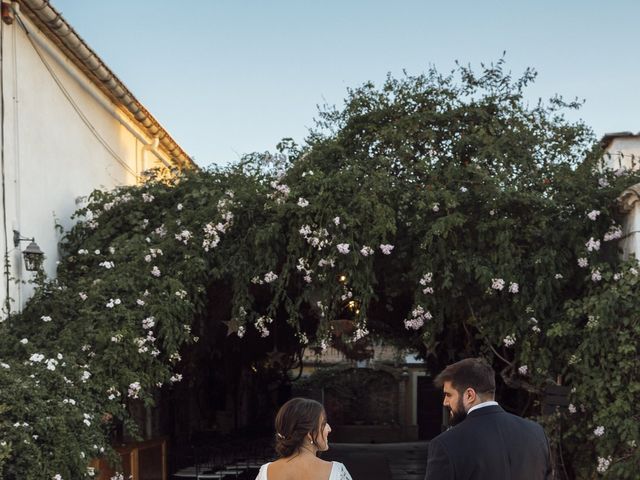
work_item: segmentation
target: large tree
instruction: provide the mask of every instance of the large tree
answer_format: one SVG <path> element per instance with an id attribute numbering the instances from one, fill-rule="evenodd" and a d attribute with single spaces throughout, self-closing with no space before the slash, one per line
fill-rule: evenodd
<path id="1" fill-rule="evenodd" d="M 0 428 L 7 456 L 5 478 L 82 477 L 88 458 L 109 449 L 107 438 L 113 419 L 127 420 L 127 404 L 137 398 L 150 403 L 157 388 L 166 388 L 180 379 L 182 349 L 223 321 L 237 348 L 252 346 L 246 362 L 254 362 L 275 349 L 292 354 L 306 346 L 321 349 L 334 342 L 360 356 L 366 339 L 376 337 L 420 350 L 432 369 L 467 355 L 486 355 L 499 370 L 508 407 L 536 416 L 546 385 L 560 383 L 572 386 L 571 408 L 546 419 L 553 442 L 563 446 L 564 470 L 574 478 L 592 478 L 597 470 L 616 478 L 633 478 L 640 432 L 633 408 L 639 397 L 638 324 L 638 288 L 634 264 L 622 264 L 616 243 L 621 235 L 615 204 L 620 191 L 638 180 L 634 172 L 605 170 L 591 131 L 584 124 L 567 122 L 562 112 L 578 106 L 558 98 L 529 105 L 523 96 L 534 72 L 512 79 L 500 61 L 477 72 L 463 66 L 446 76 L 433 70 L 424 75 L 388 78 L 380 88 L 370 83 L 350 91 L 343 107 L 322 109 L 317 123 L 302 146 L 283 140 L 279 154 L 252 154 L 236 165 L 108 192 L 95 192 L 62 244 L 63 255 L 56 280 L 41 280 L 39 290 L 20 315 L 12 315 L 0 328 L 0 404 L 6 406 Z"/>

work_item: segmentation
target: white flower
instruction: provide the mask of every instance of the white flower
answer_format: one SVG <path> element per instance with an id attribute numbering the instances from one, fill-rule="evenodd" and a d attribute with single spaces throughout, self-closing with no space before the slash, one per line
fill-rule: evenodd
<path id="1" fill-rule="evenodd" d="M 496 211 L 492 209 L 492 210 L 489 211 L 489 214 L 492 216 L 494 216 L 496 212 Z"/>
<path id="2" fill-rule="evenodd" d="M 183 377 L 182 374 L 176 374 L 169 378 L 172 383 L 180 382 L 181 381 Z"/>
<path id="3" fill-rule="evenodd" d="M 152 259 L 151 255 L 147 254 L 144 258 L 145 261 L 149 263 Z"/>
<path id="4" fill-rule="evenodd" d="M 604 458 L 602 457 L 598 457 L 598 461 L 597 472 L 600 473 L 605 473 L 608 469 L 611 463 L 612 459 L 611 457 Z"/>
<path id="5" fill-rule="evenodd" d="M 184 290 L 178 290 L 180 291 L 176 291 L 175 294 L 178 298 L 182 299 L 186 298 L 187 294 L 188 293 Z"/>
<path id="6" fill-rule="evenodd" d="M 142 320 L 142 328 L 146 330 L 153 328 L 155 325 L 155 317 L 151 316 Z"/>
<path id="7" fill-rule="evenodd" d="M 85 293 L 81 292 L 79 292 L 79 297 L 80 295 L 81 300 L 85 301 L 88 297 Z"/>
<path id="8" fill-rule="evenodd" d="M 562 279 L 563 277 L 563 275 L 559 273 L 555 274 L 554 278 L 557 279 Z"/>
<path id="9" fill-rule="evenodd" d="M 28 339 L 26 338 L 24 338 L 20 340 L 20 343 L 24 345 L 26 345 L 28 343 Z"/>
<path id="10" fill-rule="evenodd" d="M 183 206 L 180 202 L 176 207 L 178 211 L 181 211 L 183 208 Z"/>
<path id="11" fill-rule="evenodd" d="M 499 290 L 499 291 L 503 290 L 505 285 L 505 281 L 501 278 L 492 278 L 492 283 L 491 288 L 495 290 Z"/>
<path id="12" fill-rule="evenodd" d="M 515 294 L 517 294 L 519 291 L 519 287 L 518 283 L 512 282 L 511 282 L 509 286 L 509 292 Z"/>
<path id="13" fill-rule="evenodd" d="M 347 254 L 349 253 L 349 249 L 350 247 L 348 243 L 341 243 L 336 246 L 340 254 Z"/>
<path id="14" fill-rule="evenodd" d="M 465 193 L 469 190 L 466 187 L 462 186 L 461 188 L 460 186 L 460 191 L 463 193 Z"/>
<path id="15" fill-rule="evenodd" d="M 586 268 L 588 266 L 588 262 L 587 258 L 582 257 L 577 259 L 578 266 L 582 268 Z"/>
<path id="16" fill-rule="evenodd" d="M 609 183 L 607 179 L 603 177 L 598 180 L 598 182 L 599 186 L 603 188 L 608 187 L 609 185 Z"/>
<path id="17" fill-rule="evenodd" d="M 297 204 L 300 207 L 304 208 L 308 206 L 309 204 L 309 202 L 305 199 L 301 197 L 299 197 Z"/>
<path id="18" fill-rule="evenodd" d="M 410 329 L 417 330 L 421 328 L 427 320 L 431 320 L 433 318 L 431 313 L 427 310 L 426 312 L 423 307 L 418 305 L 411 311 L 411 317 L 404 320 L 404 324 L 406 329 Z"/>
<path id="19" fill-rule="evenodd" d="M 595 436 L 600 437 L 604 435 L 605 431 L 605 430 L 604 426 L 599 426 L 595 428 L 593 432 Z"/>
<path id="20" fill-rule="evenodd" d="M 309 275 L 305 275 L 303 278 L 303 280 L 307 283 L 312 283 L 312 277 Z"/>
<path id="21" fill-rule="evenodd" d="M 107 269 L 111 269 L 115 267 L 115 263 L 112 261 L 104 261 L 99 264 L 99 265 Z"/>
<path id="22" fill-rule="evenodd" d="M 593 282 L 597 282 L 601 280 L 602 278 L 602 276 L 599 270 L 593 270 L 591 274 L 591 278 Z"/>
<path id="23" fill-rule="evenodd" d="M 270 283 L 274 281 L 278 278 L 278 275 L 271 271 L 270 271 L 264 275 L 264 282 L 266 283 Z"/>
<path id="24" fill-rule="evenodd" d="M 518 368 L 518 371 L 521 375 L 526 376 L 528 372 L 528 367 L 527 365 L 523 365 Z"/>
<path id="25" fill-rule="evenodd" d="M 639 275 L 638 274 L 638 270 L 636 270 L 636 269 L 632 267 L 629 271 L 631 271 L 629 272 L 635 276 Z"/>
<path id="26" fill-rule="evenodd" d="M 616 281 L 620 280 L 622 278 L 622 274 L 620 273 L 616 273 L 613 275 L 613 279 Z"/>
<path id="27" fill-rule="evenodd" d="M 55 474 L 52 478 L 52 480 L 63 480 L 63 477 L 59 474 Z"/>
<path id="28" fill-rule="evenodd" d="M 432 272 L 428 272 L 424 274 L 419 281 L 419 282 L 422 286 L 426 286 L 428 284 L 432 282 L 433 274 Z"/>
<path id="29" fill-rule="evenodd" d="M 81 380 L 84 384 L 91 376 L 91 374 L 89 371 L 85 370 L 86 371 L 83 371 L 81 376 Z"/>
<path id="30" fill-rule="evenodd" d="M 432 205 L 432 211 L 437 213 L 439 211 L 440 207 L 439 206 L 439 202 L 438 204 L 437 202 Z"/>
<path id="31" fill-rule="evenodd" d="M 98 249 L 97 248 L 94 252 L 95 255 L 100 255 L 101 251 Z"/>
<path id="32" fill-rule="evenodd" d="M 142 197 L 144 202 L 149 203 L 153 201 L 154 200 L 154 196 L 152 194 L 144 193 L 143 192 Z"/>
<path id="33" fill-rule="evenodd" d="M 145 302 L 143 300 L 139 299 L 137 299 L 136 302 L 138 306 L 144 306 L 145 304 Z"/>
<path id="34" fill-rule="evenodd" d="M 339 216 L 335 216 L 337 217 L 334 217 L 333 221 L 336 226 L 340 225 L 340 221 L 341 221 Z"/>
<path id="35" fill-rule="evenodd" d="M 122 340 L 123 336 L 122 334 L 117 334 L 111 337 L 111 341 L 114 343 L 118 343 Z"/>
<path id="36" fill-rule="evenodd" d="M 598 216 L 599 216 L 601 212 L 598 210 L 593 210 L 587 214 L 587 216 L 590 220 L 595 221 Z"/>
<path id="37" fill-rule="evenodd" d="M 110 246 L 109 249 L 110 254 L 112 254 L 112 256 L 115 252 L 115 248 L 112 246 Z"/>
<path id="38" fill-rule="evenodd" d="M 41 319 L 43 322 L 51 322 L 52 320 L 53 319 L 49 316 L 42 316 Z"/>
<path id="39" fill-rule="evenodd" d="M 193 236 L 191 232 L 190 231 L 185 229 L 178 234 L 175 234 L 175 239 L 182 242 L 185 245 L 187 245 L 189 241 L 192 237 Z"/>
<path id="40" fill-rule="evenodd" d="M 609 231 L 605 233 L 603 240 L 606 241 L 610 241 L 618 239 L 622 237 L 623 233 L 621 227 L 617 226 L 613 225 L 615 226 L 610 227 Z"/>
<path id="41" fill-rule="evenodd" d="M 595 240 L 592 236 L 585 244 L 586 247 L 589 252 L 596 251 L 600 249 L 600 240 Z"/>
<path id="42" fill-rule="evenodd" d="M 10 369 L 10 365 L 6 363 L 2 362 L 0 362 L 0 367 L 6 369 Z"/>
<path id="43" fill-rule="evenodd" d="M 576 405 L 570 404 L 568 406 L 568 410 L 571 414 L 575 414 L 577 410 L 575 406 Z"/>
<path id="44" fill-rule="evenodd" d="M 427 287 L 422 290 L 423 292 L 423 294 L 432 294 L 434 293 L 434 289 L 431 287 Z"/>
<path id="45" fill-rule="evenodd" d="M 510 347 L 516 344 L 516 338 L 515 334 L 512 334 L 507 336 L 503 339 L 503 342 L 506 347 Z"/>
<path id="46" fill-rule="evenodd" d="M 29 359 L 31 362 L 35 362 L 37 363 L 41 362 L 44 358 L 44 356 L 43 354 L 35 353 L 36 354 L 32 354 Z"/>
<path id="47" fill-rule="evenodd" d="M 129 385 L 128 390 L 128 397 L 133 398 L 138 398 L 141 388 L 140 382 L 134 382 Z"/>
<path id="48" fill-rule="evenodd" d="M 77 253 L 80 255 L 84 255 L 88 254 L 88 250 L 84 249 L 79 249 Z"/>
<path id="49" fill-rule="evenodd" d="M 375 252 L 374 251 L 371 247 L 367 246 L 363 246 L 361 250 L 360 251 L 361 255 L 366 257 L 371 255 Z"/>
<path id="50" fill-rule="evenodd" d="M 151 274 L 156 277 L 160 277 L 161 276 L 161 272 L 157 266 L 154 266 L 151 271 Z"/>
<path id="51" fill-rule="evenodd" d="M 394 246 L 389 244 L 381 244 L 380 247 L 381 250 L 384 255 L 390 255 L 391 253 L 394 248 Z"/>

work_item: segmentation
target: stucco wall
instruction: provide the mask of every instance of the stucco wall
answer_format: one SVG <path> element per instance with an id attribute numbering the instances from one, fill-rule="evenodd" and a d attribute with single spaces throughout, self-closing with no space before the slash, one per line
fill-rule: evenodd
<path id="1" fill-rule="evenodd" d="M 19 230 L 24 236 L 33 237 L 46 255 L 45 272 L 54 277 L 58 258 L 57 247 L 60 237 L 55 228 L 56 221 L 67 230 L 72 224 L 70 216 L 81 204 L 83 198 L 96 188 L 105 189 L 136 183 L 136 175 L 146 168 L 160 165 L 160 161 L 142 147 L 153 142 L 93 85 L 88 82 L 83 74 L 23 17 L 29 29 L 35 31 L 36 49 L 17 22 L 10 26 L 3 26 L 4 54 L 3 58 L 5 117 L 4 205 L 6 213 L 6 232 L 1 235 L 2 255 L 7 241 L 11 274 L 17 280 L 29 280 L 32 274 L 25 271 L 20 251 L 27 245 L 23 242 L 17 250 L 13 245 L 12 229 Z M 13 309 L 20 309 L 31 293 L 31 286 L 9 281 Z M 6 276 L 0 280 L 0 297 L 6 299 Z M 108 148 L 96 137 L 100 136 Z M 57 85 L 54 75 L 62 86 Z"/>
<path id="2" fill-rule="evenodd" d="M 633 135 L 613 139 L 606 149 L 605 161 L 608 167 L 615 170 L 620 168 L 629 169 L 636 169 L 640 168 L 640 136 Z M 633 255 L 640 260 L 640 202 L 634 203 L 632 198 L 632 204 L 630 209 L 625 216 L 623 220 L 623 236 L 620 242 L 624 258 L 628 258 Z"/>

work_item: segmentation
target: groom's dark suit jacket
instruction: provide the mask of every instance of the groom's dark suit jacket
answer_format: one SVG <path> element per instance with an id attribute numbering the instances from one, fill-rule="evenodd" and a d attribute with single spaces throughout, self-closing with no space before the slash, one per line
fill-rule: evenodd
<path id="1" fill-rule="evenodd" d="M 550 452 L 547 439 L 541 426 L 536 423 L 505 412 L 500 406 L 494 405 L 480 408 L 473 411 L 458 425 L 434 438 L 429 445 L 427 471 L 425 480 L 551 480 Z"/>

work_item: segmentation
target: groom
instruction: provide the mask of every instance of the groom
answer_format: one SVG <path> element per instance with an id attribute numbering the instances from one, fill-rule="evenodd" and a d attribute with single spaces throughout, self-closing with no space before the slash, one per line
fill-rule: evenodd
<path id="1" fill-rule="evenodd" d="M 552 475 L 549 446 L 543 429 L 536 423 L 506 412 L 494 401 L 495 387 L 495 372 L 485 360 L 478 358 L 468 358 L 448 366 L 435 379 L 436 386 L 443 389 L 444 395 L 443 405 L 450 410 L 450 422 L 454 427 L 435 437 L 429 444 L 428 462 L 425 480 L 550 480 Z"/>

